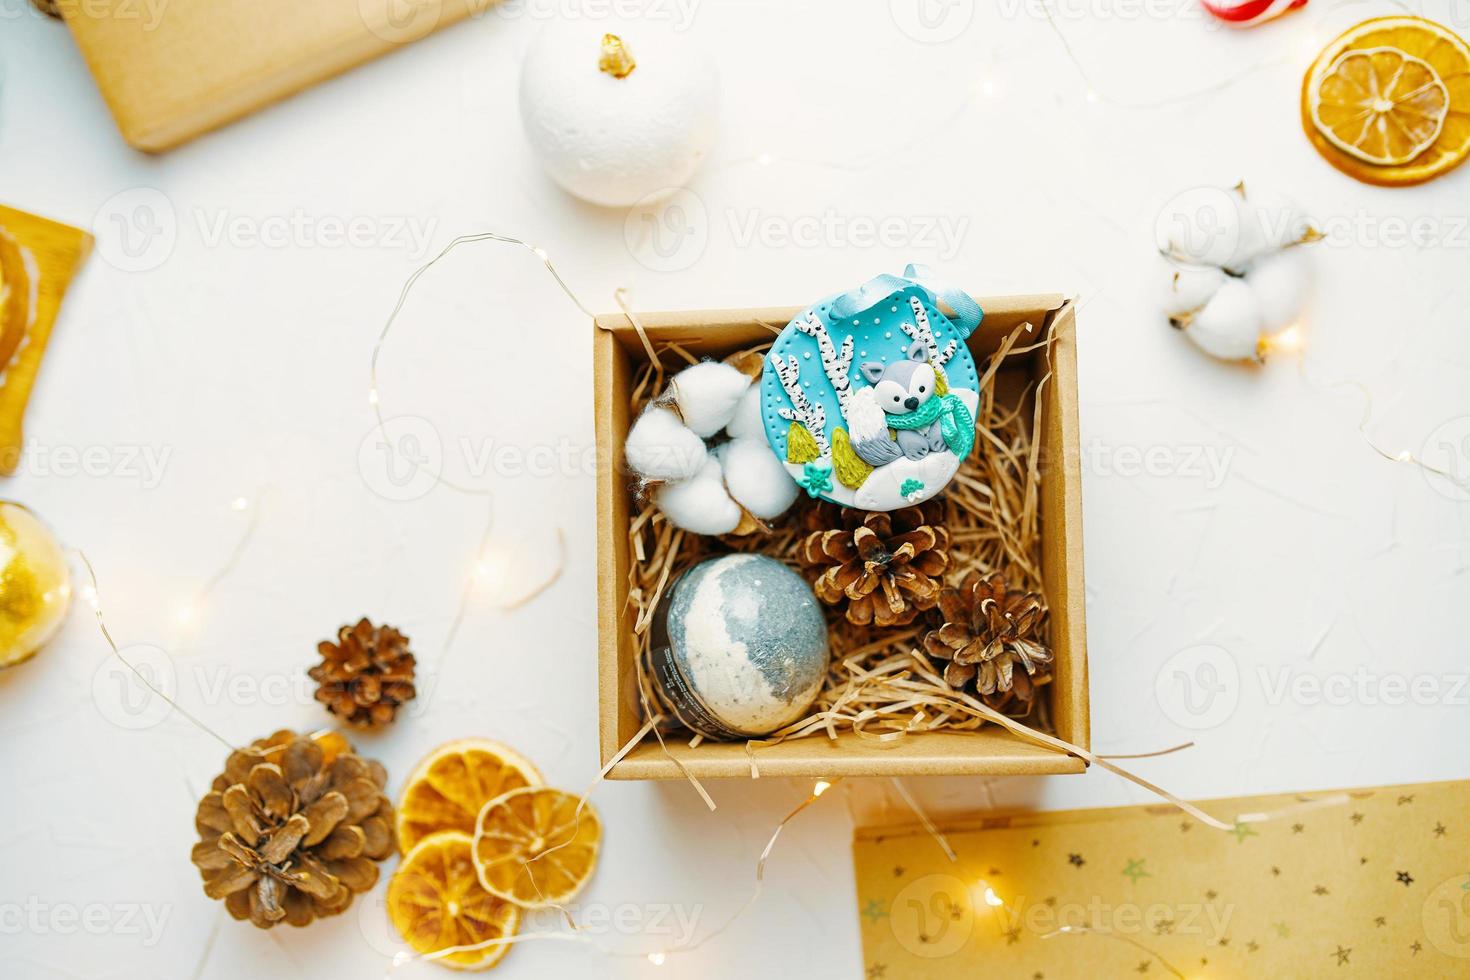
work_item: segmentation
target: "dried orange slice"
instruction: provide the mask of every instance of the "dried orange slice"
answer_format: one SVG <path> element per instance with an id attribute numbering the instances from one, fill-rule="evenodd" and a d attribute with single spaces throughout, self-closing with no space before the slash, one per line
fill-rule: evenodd
<path id="1" fill-rule="evenodd" d="M 1394 47 L 1382 47 L 1348 51 L 1338 58 L 1321 77 L 1311 96 L 1312 119 L 1321 133 L 1342 150 L 1373 165 L 1407 164 L 1434 143 L 1442 129 L 1449 106 L 1449 89 L 1431 65 Z"/>
<path id="2" fill-rule="evenodd" d="M 473 842 L 473 859 L 482 886 L 491 893 L 530 909 L 565 903 L 576 896 L 592 876 L 596 866 L 601 840 L 600 820 L 592 806 L 576 796 L 551 788 L 528 788 L 510 791 L 486 804 L 477 820 Z"/>
<path id="3" fill-rule="evenodd" d="M 424 955 L 454 949 L 434 961 L 459 970 L 484 970 L 495 966 L 510 948 L 510 944 L 493 940 L 513 938 L 519 925 L 520 908 L 486 892 L 480 885 L 472 859 L 472 842 L 467 834 L 452 831 L 435 834 L 419 842 L 407 855 L 389 882 L 385 904 L 391 922 L 411 948 Z"/>
<path id="4" fill-rule="evenodd" d="M 1432 21 L 1408 15 L 1370 19 L 1348 30 L 1322 50 L 1304 77 L 1301 104 L 1304 130 L 1318 152 L 1336 168 L 1364 182 L 1393 186 L 1424 182 L 1456 166 L 1470 154 L 1470 47 L 1450 29 Z"/>
<path id="5" fill-rule="evenodd" d="M 484 739 L 462 739 L 442 745 L 421 762 L 406 781 L 397 810 L 397 830 L 400 847 L 405 853 L 431 834 L 452 829 L 467 834 L 474 832 L 478 815 L 486 802 L 508 791 L 543 784 L 540 774 L 530 762 L 505 745 Z"/>

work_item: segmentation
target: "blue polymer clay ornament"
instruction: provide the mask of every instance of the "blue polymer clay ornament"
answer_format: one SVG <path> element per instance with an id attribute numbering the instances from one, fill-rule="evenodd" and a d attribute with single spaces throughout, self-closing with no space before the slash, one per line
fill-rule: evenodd
<path id="1" fill-rule="evenodd" d="M 764 365 L 761 398 L 762 417 L 769 443 L 793 478 L 813 497 L 870 511 L 894 510 L 932 498 L 946 486 L 974 445 L 979 383 L 975 365 L 965 342 L 984 314 L 968 294 L 929 285 L 927 269 L 910 264 L 903 277 L 882 274 L 855 290 L 824 299 L 800 312 L 778 336 Z M 942 300 L 954 314 L 953 320 L 939 309 Z"/>

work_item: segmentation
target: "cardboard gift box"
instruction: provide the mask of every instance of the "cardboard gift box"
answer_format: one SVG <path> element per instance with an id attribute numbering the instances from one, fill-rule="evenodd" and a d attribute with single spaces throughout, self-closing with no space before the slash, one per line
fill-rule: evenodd
<path id="1" fill-rule="evenodd" d="M 166 150 L 355 66 L 487 9 L 485 0 L 125 0 L 58 0 L 56 7 L 68 25 L 127 143 L 149 153 Z"/>
<path id="2" fill-rule="evenodd" d="M 1083 578 L 1081 486 L 1074 303 L 1059 295 L 978 298 L 986 315 L 967 343 L 977 362 L 982 363 L 1021 322 L 1036 326 L 1036 337 L 1017 346 L 1029 346 L 1047 335 L 1053 338 L 1049 368 L 1045 348 L 1008 357 L 997 380 L 1002 392 L 1042 399 L 1039 444 L 1043 584 L 1050 609 L 1055 671 L 1049 694 L 1056 736 L 1079 747 L 1090 749 Z M 599 746 L 604 766 L 642 727 L 628 591 L 632 555 L 627 535 L 633 510 L 632 479 L 622 462 L 634 376 L 648 358 L 643 342 L 626 315 L 608 314 L 594 318 L 594 388 L 598 468 Z M 1001 775 L 1077 773 L 1086 769 L 1083 760 L 1025 741 L 993 725 L 974 732 L 929 732 L 882 744 L 845 732 L 833 740 L 819 734 L 754 750 L 761 775 L 810 777 L 972 774 Z M 794 307 L 640 314 L 639 319 L 654 346 L 673 341 L 693 355 L 717 358 L 774 339 L 769 325 L 785 325 L 800 309 Z M 745 743 L 703 742 L 691 748 L 686 738 L 667 739 L 668 752 L 696 777 L 749 777 L 752 767 Z M 682 777 L 680 768 L 651 735 L 611 767 L 609 779 L 661 779 Z M 1050 368 L 1053 375 L 1037 396 L 1037 384 Z"/>

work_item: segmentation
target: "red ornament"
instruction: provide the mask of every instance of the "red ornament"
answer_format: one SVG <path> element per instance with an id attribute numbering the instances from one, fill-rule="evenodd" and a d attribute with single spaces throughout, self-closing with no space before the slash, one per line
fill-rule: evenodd
<path id="1" fill-rule="evenodd" d="M 1200 0 L 1206 10 L 1218 19 L 1233 27 L 1250 27 L 1275 18 L 1292 10 L 1305 6 L 1308 0 Z"/>

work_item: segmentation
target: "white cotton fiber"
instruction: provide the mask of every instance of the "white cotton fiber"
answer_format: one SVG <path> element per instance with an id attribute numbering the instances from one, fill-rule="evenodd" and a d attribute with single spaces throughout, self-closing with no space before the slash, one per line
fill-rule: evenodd
<path id="1" fill-rule="evenodd" d="M 1174 268 L 1168 278 L 1162 302 L 1163 312 L 1170 317 L 1200 309 L 1206 304 L 1227 278 L 1226 274 L 1216 267 L 1186 268 Z"/>
<path id="2" fill-rule="evenodd" d="M 1310 266 L 1305 255 L 1297 248 L 1278 252 L 1257 260 L 1244 278 L 1253 289 L 1260 304 L 1265 329 L 1273 334 L 1288 326 L 1298 317 L 1305 305 L 1310 282 Z"/>
<path id="3" fill-rule="evenodd" d="M 767 520 L 780 516 L 792 505 L 798 493 L 797 485 L 762 435 L 743 438 L 727 443 L 721 455 L 724 465 L 725 482 L 731 496 L 755 517 Z"/>
<path id="4" fill-rule="evenodd" d="M 734 440 L 749 436 L 765 439 L 765 435 L 760 406 L 761 394 L 761 385 L 758 381 L 750 385 L 738 403 L 732 419 L 726 427 L 727 434 Z"/>
<path id="5" fill-rule="evenodd" d="M 673 377 L 670 383 L 679 412 L 688 428 L 701 437 L 710 437 L 730 423 L 737 405 L 750 386 L 750 379 L 735 368 L 720 362 L 706 361 L 688 367 Z"/>
<path id="6" fill-rule="evenodd" d="M 630 467 L 644 479 L 656 481 L 675 481 L 688 479 L 700 471 L 709 457 L 702 439 L 682 423 L 675 413 L 665 408 L 650 406 L 634 424 L 625 441 L 625 456 Z"/>
<path id="7" fill-rule="evenodd" d="M 742 515 L 740 508 L 731 498 L 724 485 L 720 463 L 717 459 L 709 458 L 696 477 L 685 482 L 668 484 L 659 488 L 655 495 L 655 503 L 674 525 L 690 532 L 706 535 L 718 535 L 730 533 L 739 525 Z"/>
<path id="8" fill-rule="evenodd" d="M 1257 355 L 1257 346 L 1264 328 L 1260 303 L 1253 289 L 1243 279 L 1227 278 L 1202 309 L 1198 311 L 1184 328 L 1186 335 L 1200 348 L 1215 357 L 1228 360 L 1254 359 Z"/>

